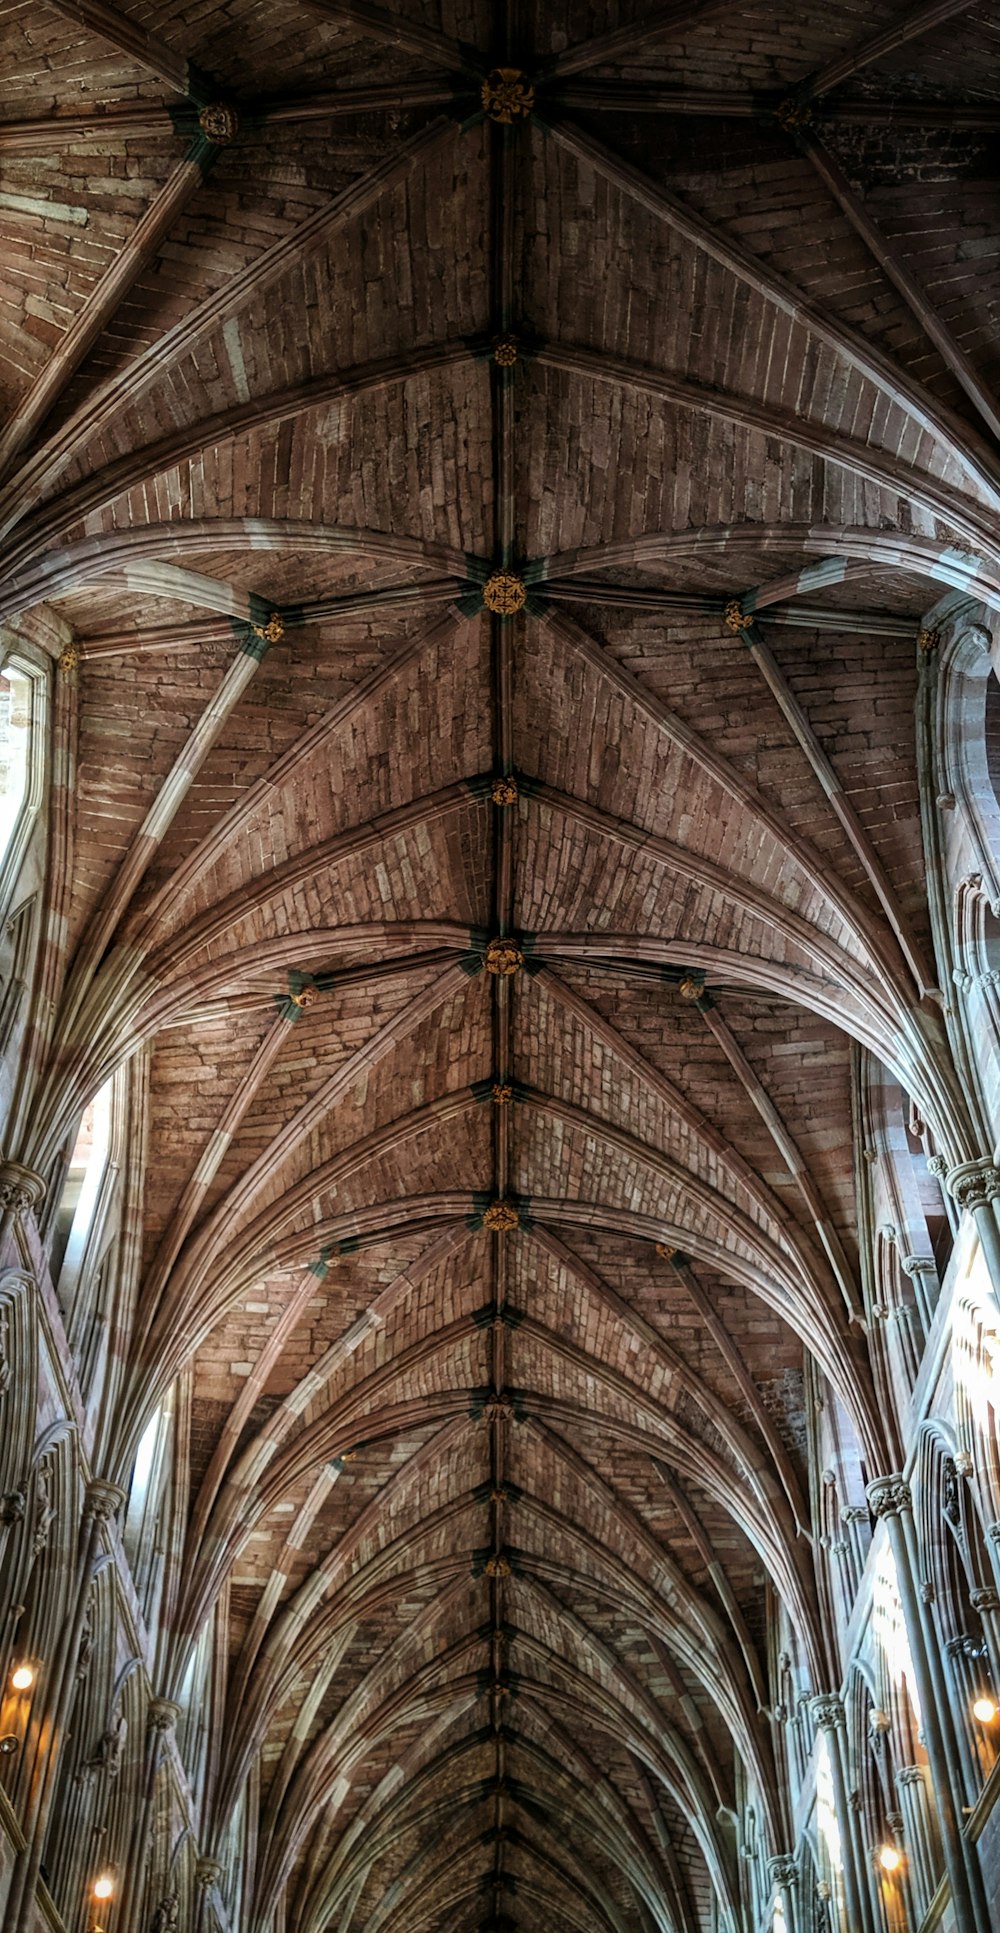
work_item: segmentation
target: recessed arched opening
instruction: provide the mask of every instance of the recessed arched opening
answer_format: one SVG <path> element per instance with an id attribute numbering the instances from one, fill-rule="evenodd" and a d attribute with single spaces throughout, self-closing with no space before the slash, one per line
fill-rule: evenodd
<path id="1" fill-rule="evenodd" d="M 90 1234 L 94 1224 L 110 1150 L 112 1123 L 112 1084 L 109 1080 L 95 1095 L 83 1112 L 72 1149 L 53 1225 L 50 1252 L 50 1267 L 66 1317 L 70 1315 L 76 1287 L 80 1277 Z"/>
<path id="2" fill-rule="evenodd" d="M 45 682 L 43 673 L 25 660 L 10 656 L 0 671 L 0 891 L 6 899 L 13 884 L 11 860 L 19 858 L 41 795 Z"/>

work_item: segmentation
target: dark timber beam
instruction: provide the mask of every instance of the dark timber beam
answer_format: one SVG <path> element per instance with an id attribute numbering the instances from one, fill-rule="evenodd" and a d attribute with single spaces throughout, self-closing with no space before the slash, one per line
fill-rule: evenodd
<path id="1" fill-rule="evenodd" d="M 787 96 L 635 84 L 617 79 L 548 84 L 543 97 L 566 109 L 586 112 L 667 113 L 683 117 L 755 119 L 773 116 Z M 988 103 L 904 102 L 867 98 L 817 101 L 813 114 L 824 121 L 875 126 L 884 131 L 889 127 L 948 128 L 987 132 L 1000 131 L 1000 107 Z"/>
<path id="2" fill-rule="evenodd" d="M 890 54 L 910 41 L 926 34 L 955 16 L 968 11 L 974 0 L 927 0 L 924 5 L 902 13 L 893 24 L 876 34 L 862 38 L 794 88 L 795 96 L 810 98 L 824 94 L 867 66 Z"/>
<path id="3" fill-rule="evenodd" d="M 240 127 L 249 136 L 260 128 L 318 122 L 370 112 L 447 108 L 464 94 L 448 76 L 422 81 L 366 87 L 338 87 L 305 94 L 266 98 L 240 106 Z M 55 114 L 0 124 L 0 152 L 24 155 L 57 152 L 65 142 L 93 141 L 96 147 L 125 137 L 153 139 L 172 132 L 184 137 L 194 132 L 196 113 L 149 103 L 67 114 Z M 545 97 L 561 108 L 586 112 L 665 113 L 687 118 L 757 119 L 774 113 L 781 100 L 775 96 L 625 84 L 617 81 L 595 81 L 545 87 Z M 896 101 L 867 98 L 818 102 L 815 114 L 825 123 L 858 124 L 885 128 L 949 129 L 988 133 L 1000 133 L 1000 105 Z M 476 95 L 471 78 L 465 98 Z"/>
<path id="4" fill-rule="evenodd" d="M 684 35 L 724 14 L 732 13 L 732 0 L 672 0 L 672 4 L 662 5 L 641 19 L 593 37 L 540 66 L 539 77 L 545 78 L 577 73 L 593 66 L 643 54 L 661 38 Z"/>
<path id="5" fill-rule="evenodd" d="M 991 392 L 928 299 L 922 285 L 870 215 L 861 196 L 855 191 L 835 157 L 815 131 L 805 127 L 795 130 L 798 143 L 881 269 L 903 298 L 914 317 L 974 405 L 994 436 L 1000 438 L 1000 410 Z"/>
<path id="6" fill-rule="evenodd" d="M 333 23 L 355 31 L 361 35 L 419 58 L 431 60 L 451 71 L 479 72 L 486 66 L 481 56 L 461 43 L 421 24 L 416 20 L 395 15 L 364 0 L 304 0 L 304 4 Z"/>
<path id="7" fill-rule="evenodd" d="M 91 141 L 98 145 L 122 138 L 156 138 L 173 132 L 185 138 L 197 131 L 196 113 L 146 103 L 73 114 L 54 114 L 30 120 L 0 124 L 0 152 L 28 154 L 58 152 L 63 142 Z M 276 96 L 239 106 L 239 125 L 246 135 L 264 127 L 300 124 L 380 111 L 395 112 L 427 108 L 447 108 L 456 97 L 451 81 L 444 77 L 418 82 L 366 87 L 337 87 L 300 95 Z"/>
<path id="8" fill-rule="evenodd" d="M 85 28 L 126 54 L 171 89 L 202 106 L 219 97 L 220 90 L 181 53 L 145 29 L 134 19 L 124 14 L 109 0 L 50 0 L 50 4 L 67 19 Z"/>

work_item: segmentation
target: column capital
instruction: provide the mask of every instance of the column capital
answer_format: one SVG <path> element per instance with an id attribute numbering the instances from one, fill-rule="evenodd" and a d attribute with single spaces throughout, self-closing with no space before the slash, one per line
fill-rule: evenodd
<path id="1" fill-rule="evenodd" d="M 970 1603 L 973 1609 L 980 1613 L 984 1611 L 995 1612 L 1000 1610 L 1000 1592 L 996 1587 L 988 1585 L 970 1591 Z"/>
<path id="2" fill-rule="evenodd" d="M 793 1855 L 785 1853 L 774 1856 L 768 1860 L 768 1876 L 773 1884 L 782 1888 L 796 1885 L 799 1880 L 799 1871 L 797 1863 Z"/>
<path id="3" fill-rule="evenodd" d="M 1000 1170 L 988 1155 L 971 1161 L 959 1164 L 948 1171 L 945 1180 L 948 1191 L 961 1210 L 973 1211 L 1000 1197 Z"/>
<path id="4" fill-rule="evenodd" d="M 10 1209 L 15 1216 L 20 1216 L 29 1210 L 37 1208 L 45 1198 L 47 1185 L 43 1177 L 17 1162 L 8 1161 L 0 1163 L 0 1210 Z"/>
<path id="5" fill-rule="evenodd" d="M 899 1472 L 876 1478 L 867 1485 L 866 1492 L 873 1514 L 879 1519 L 900 1514 L 912 1509 L 912 1496 L 910 1486 Z"/>
<path id="6" fill-rule="evenodd" d="M 196 1884 L 201 1891 L 207 1892 L 217 1885 L 223 1876 L 223 1868 L 220 1862 L 210 1857 L 203 1857 L 198 1860 L 195 1867 L 195 1878 Z"/>
<path id="7" fill-rule="evenodd" d="M 902 1270 L 909 1278 L 914 1279 L 924 1274 L 937 1276 L 937 1265 L 932 1257 L 923 1257 L 915 1255 L 909 1255 L 901 1259 L 900 1266 Z"/>
<path id="8" fill-rule="evenodd" d="M 180 1705 L 166 1698 L 156 1697 L 151 1699 L 147 1708 L 146 1721 L 148 1729 L 163 1734 L 169 1733 L 175 1726 L 181 1711 Z"/>
<path id="9" fill-rule="evenodd" d="M 907 1788 L 908 1787 L 925 1786 L 925 1777 L 923 1767 L 915 1764 L 899 1768 L 894 1775 L 894 1782 L 897 1787 Z"/>
<path id="10" fill-rule="evenodd" d="M 859 1524 L 867 1524 L 870 1520 L 870 1510 L 865 1506 L 843 1506 L 840 1513 L 841 1521 L 844 1525 Z"/>
<path id="11" fill-rule="evenodd" d="M 819 1730 L 831 1731 L 845 1724 L 845 1714 L 843 1700 L 836 1694 L 816 1694 L 810 1701 L 810 1711 Z"/>
<path id="12" fill-rule="evenodd" d="M 125 1502 L 125 1493 L 121 1487 L 105 1479 L 94 1479 L 87 1485 L 85 1497 L 84 1518 L 94 1518 L 101 1522 L 105 1522 L 115 1516 Z"/>

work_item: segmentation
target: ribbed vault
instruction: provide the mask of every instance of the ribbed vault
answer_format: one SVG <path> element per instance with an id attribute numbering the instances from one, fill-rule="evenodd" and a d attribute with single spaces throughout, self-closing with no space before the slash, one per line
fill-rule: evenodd
<path id="1" fill-rule="evenodd" d="M 131 1286 L 119 1305 L 115 1394 L 93 1421 L 93 1467 L 126 1484 L 149 1416 L 183 1390 L 191 1450 L 175 1511 L 161 1688 L 178 1698 L 206 1620 L 217 1630 L 227 1721 L 212 1741 L 201 1846 L 219 1849 L 248 1781 L 260 1814 L 245 1927 L 369 1933 L 561 1928 L 577 1933 L 688 1933 L 736 1911 L 736 1794 L 752 1780 L 774 1854 L 790 1837 L 763 1686 L 767 1594 L 788 1606 L 816 1689 L 831 1675 L 810 1553 L 803 1445 L 811 1363 L 828 1379 L 872 1473 L 894 1467 L 859 1322 L 851 1148 L 850 1055 L 863 1044 L 901 1081 L 951 1162 L 980 1152 L 947 1052 L 931 967 L 911 721 L 920 615 L 946 590 L 1000 592 L 994 269 L 974 250 L 976 181 L 1000 114 L 994 26 L 985 7 L 822 7 L 415 5 L 34 0 L 6 8 L 7 119 L 0 127 L 13 246 L 4 334 L 0 613 L 28 637 L 69 626 L 56 697 L 55 853 L 70 854 L 7 1150 L 57 1180 L 87 1100 L 125 1068 L 142 1179 L 133 1190 Z M 532 83 L 532 112 L 483 113 L 498 66 Z"/>

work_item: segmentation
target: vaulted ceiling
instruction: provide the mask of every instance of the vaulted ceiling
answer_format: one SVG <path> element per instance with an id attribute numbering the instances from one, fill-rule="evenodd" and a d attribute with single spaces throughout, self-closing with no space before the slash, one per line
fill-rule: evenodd
<path id="1" fill-rule="evenodd" d="M 967 1127 L 935 1019 L 912 728 L 919 616 L 948 588 L 1000 587 L 995 218 L 1000 32 L 987 5 L 559 5 L 410 0 L 406 10 L 299 0 L 5 0 L 3 379 L 1 614 L 62 656 L 55 701 L 54 912 L 44 964 L 53 1017 L 19 1101 L 12 1152 L 44 1170 L 67 1144 L 86 1098 L 133 1054 L 137 1296 L 118 1402 L 97 1426 L 103 1467 L 126 1475 L 146 1418 L 184 1371 L 191 1419 L 185 1551 L 162 1690 L 177 1689 L 204 1618 L 228 1604 L 227 1723 L 215 1743 L 205 1851 L 260 1755 L 255 1927 L 283 1894 L 295 1929 L 697 1929 L 735 1886 L 731 1825 L 741 1762 L 761 1784 L 774 1848 L 789 1836 L 766 1706 L 764 1620 L 769 1591 L 789 1606 L 817 1687 L 830 1672 L 806 1528 L 806 1350 L 850 1415 L 872 1471 L 890 1463 L 859 1327 L 851 1131 L 851 1040 L 897 1071 L 958 1159 Z M 496 67 L 520 71 L 507 120 L 497 91 Z"/>

